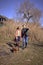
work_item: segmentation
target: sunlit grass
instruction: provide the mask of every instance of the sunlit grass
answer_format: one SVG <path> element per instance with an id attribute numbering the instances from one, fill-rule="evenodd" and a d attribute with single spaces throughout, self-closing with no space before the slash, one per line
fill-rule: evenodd
<path id="1" fill-rule="evenodd" d="M 14 38 L 15 31 L 18 25 L 21 29 L 22 28 L 22 24 L 24 23 L 17 22 L 9 21 L 7 22 L 6 23 L 6 24 L 0 27 L 0 65 L 43 65 L 43 46 L 40 45 L 43 45 L 43 30 L 39 27 L 41 26 L 34 25 L 30 23 L 29 22 L 27 26 L 29 29 L 29 40 L 28 43 L 29 41 L 28 46 L 26 49 L 22 50 L 22 48 L 20 48 L 20 51 L 16 53 L 15 52 L 13 53 L 9 52 L 10 50 L 6 44 L 6 42 L 12 41 Z M 22 45 L 21 41 L 20 44 L 21 45 Z M 2 44 L 2 45 L 1 46 L 1 44 Z"/>

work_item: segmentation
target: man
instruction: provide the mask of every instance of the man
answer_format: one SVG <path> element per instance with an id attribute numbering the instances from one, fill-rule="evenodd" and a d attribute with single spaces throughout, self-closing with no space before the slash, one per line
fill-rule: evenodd
<path id="1" fill-rule="evenodd" d="M 29 29 L 25 27 L 27 26 L 23 25 L 23 27 L 21 31 L 22 43 L 22 47 L 23 49 L 27 47 L 28 41 L 28 33 L 29 35 L 28 31 Z"/>

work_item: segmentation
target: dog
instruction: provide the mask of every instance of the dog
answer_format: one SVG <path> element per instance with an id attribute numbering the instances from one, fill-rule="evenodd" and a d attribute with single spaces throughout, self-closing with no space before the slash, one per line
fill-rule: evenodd
<path id="1" fill-rule="evenodd" d="M 19 47 L 18 44 L 15 43 L 15 44 L 11 42 L 7 42 L 9 43 L 5 43 L 10 47 L 10 51 L 13 52 L 11 53 L 19 51 Z"/>

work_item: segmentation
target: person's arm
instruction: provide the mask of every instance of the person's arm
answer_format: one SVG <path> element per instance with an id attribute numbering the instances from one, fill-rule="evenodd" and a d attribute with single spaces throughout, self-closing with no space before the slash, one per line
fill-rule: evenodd
<path id="1" fill-rule="evenodd" d="M 15 35 L 14 33 L 15 38 L 17 38 L 17 31 L 15 31 Z"/>

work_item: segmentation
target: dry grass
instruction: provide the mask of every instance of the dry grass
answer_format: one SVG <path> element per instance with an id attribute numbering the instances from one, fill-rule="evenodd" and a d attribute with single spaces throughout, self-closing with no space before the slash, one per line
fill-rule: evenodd
<path id="1" fill-rule="evenodd" d="M 29 47 L 23 50 L 22 51 L 21 47 L 19 51 L 15 53 L 16 52 L 12 53 L 10 52 L 8 47 L 5 45 L 3 46 L 4 45 L 1 46 L 0 50 L 1 48 L 0 53 L 0 65 L 43 65 L 43 47 L 39 46 L 35 46 L 31 44 L 30 44 L 27 46 Z M 2 46 L 4 47 L 2 49 Z M 5 49 L 6 49 L 6 50 L 5 51 Z"/>
<path id="2" fill-rule="evenodd" d="M 10 21 L 6 21 L 5 26 L 4 24 L 1 28 L 0 26 L 0 42 L 8 41 L 9 40 L 13 40 L 14 38 L 15 31 L 18 25 L 22 30 L 22 24 L 26 24 L 27 23 L 19 22 L 15 22 L 12 20 L 8 20 Z M 41 26 L 36 25 L 38 24 L 29 23 L 25 26 L 29 28 L 29 39 L 30 43 L 35 42 L 43 42 L 43 29 L 41 29 Z"/>
<path id="3" fill-rule="evenodd" d="M 43 65 L 43 29 L 42 30 L 40 26 L 37 26 L 37 24 L 28 23 L 27 27 L 29 28 L 29 41 L 28 48 L 27 48 L 23 50 L 20 48 L 20 51 L 16 53 L 11 53 L 8 46 L 7 47 L 6 42 L 8 42 L 14 39 L 14 34 L 17 27 L 18 26 L 20 26 L 21 30 L 22 28 L 22 24 L 26 24 L 25 23 L 19 22 L 15 22 L 11 20 L 10 21 L 6 21 L 5 26 L 4 24 L 1 28 L 0 26 L 0 65 Z M 39 45 L 39 43 L 42 44 L 42 45 Z M 21 45 L 21 42 L 20 43 Z M 32 44 L 33 43 L 35 44 Z"/>

